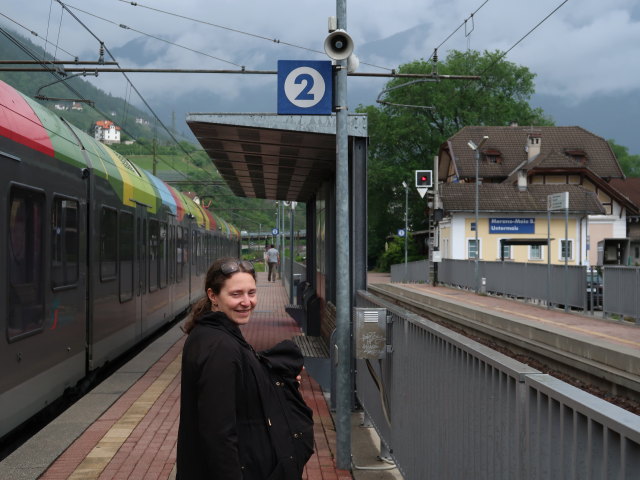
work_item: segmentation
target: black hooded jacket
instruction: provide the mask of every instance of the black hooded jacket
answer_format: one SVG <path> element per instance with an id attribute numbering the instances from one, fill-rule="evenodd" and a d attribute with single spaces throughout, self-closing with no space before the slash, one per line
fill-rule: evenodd
<path id="1" fill-rule="evenodd" d="M 187 338 L 183 349 L 181 387 L 180 423 L 178 437 L 177 462 L 177 480 L 266 480 L 275 468 L 277 462 L 271 443 L 258 390 L 258 380 L 264 370 L 249 344 L 245 340 L 237 325 L 221 312 L 212 312 L 199 319 Z"/>
<path id="2" fill-rule="evenodd" d="M 291 341 L 286 341 L 261 354 L 263 362 L 243 337 L 237 325 L 221 312 L 211 312 L 200 318 L 187 338 L 183 350 L 180 419 L 177 455 L 177 480 L 295 480 L 301 478 L 302 469 L 313 450 L 313 423 L 310 411 L 300 397 L 295 379 L 303 364 L 303 357 L 298 347 Z"/>

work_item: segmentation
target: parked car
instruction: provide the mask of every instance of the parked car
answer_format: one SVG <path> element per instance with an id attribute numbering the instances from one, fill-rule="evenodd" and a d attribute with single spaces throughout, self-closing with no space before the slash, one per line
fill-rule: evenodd
<path id="1" fill-rule="evenodd" d="M 597 268 L 593 267 L 587 270 L 586 292 L 587 296 L 587 307 L 589 310 L 598 308 L 602 308 L 603 302 L 603 293 L 604 285 L 603 278 Z"/>

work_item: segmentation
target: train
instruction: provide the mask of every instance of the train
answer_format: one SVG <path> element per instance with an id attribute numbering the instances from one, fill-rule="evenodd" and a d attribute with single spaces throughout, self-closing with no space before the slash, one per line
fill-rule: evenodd
<path id="1" fill-rule="evenodd" d="M 175 318 L 203 295 L 204 276 L 209 265 L 218 255 L 240 256 L 241 243 L 238 229 L 198 203 L 146 171 L 10 85 L 0 81 L 0 331 L 0 439 L 103 366 L 138 344 Z"/>

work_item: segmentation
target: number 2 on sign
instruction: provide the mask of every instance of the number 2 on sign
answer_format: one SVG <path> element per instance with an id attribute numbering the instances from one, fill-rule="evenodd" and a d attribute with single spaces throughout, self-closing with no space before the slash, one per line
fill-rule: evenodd
<path id="1" fill-rule="evenodd" d="M 287 76 L 284 83 L 284 88 L 285 94 L 290 102 L 298 107 L 303 108 L 313 107 L 321 101 L 325 92 L 325 83 L 320 73 L 316 70 L 310 67 L 300 67 L 291 71 Z"/>

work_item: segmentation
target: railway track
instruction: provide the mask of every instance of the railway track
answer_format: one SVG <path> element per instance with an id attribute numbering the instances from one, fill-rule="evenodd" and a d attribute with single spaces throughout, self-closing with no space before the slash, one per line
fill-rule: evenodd
<path id="1" fill-rule="evenodd" d="M 551 375 L 639 415 L 640 413 L 640 354 L 637 348 L 628 347 L 605 340 L 576 334 L 572 335 L 550 326 L 543 321 L 546 310 L 540 308 L 540 322 L 528 314 L 524 319 L 498 311 L 493 311 L 460 302 L 454 295 L 448 299 L 404 286 L 393 284 L 368 286 L 369 292 L 391 303 L 475 340 L 489 347 L 543 372 Z"/>

